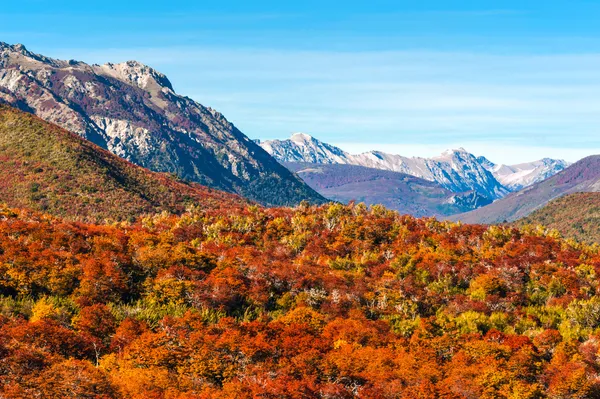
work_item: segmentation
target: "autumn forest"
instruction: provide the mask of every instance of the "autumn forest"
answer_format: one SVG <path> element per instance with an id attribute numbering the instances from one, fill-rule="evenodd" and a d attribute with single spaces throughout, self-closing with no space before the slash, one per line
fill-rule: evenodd
<path id="1" fill-rule="evenodd" d="M 329 204 L 318 207 L 268 208 L 245 204 L 224 208 L 191 207 L 181 217 L 164 213 L 135 221 L 100 225 L 71 222 L 39 213 L 3 207 L 0 211 L 0 382 L 3 397 L 18 398 L 416 398 L 598 398 L 600 302 L 597 275 L 600 271 L 600 248 L 558 238 L 557 233 L 543 229 L 475 226 L 402 216 L 379 206 Z"/>

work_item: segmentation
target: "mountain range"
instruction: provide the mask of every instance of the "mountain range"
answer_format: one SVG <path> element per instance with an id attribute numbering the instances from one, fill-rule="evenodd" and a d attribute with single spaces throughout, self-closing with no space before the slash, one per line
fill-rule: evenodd
<path id="1" fill-rule="evenodd" d="M 183 179 L 200 183 L 215 188 L 239 194 L 266 205 L 293 205 L 305 200 L 320 204 L 326 200 L 309 187 L 300 179 L 281 165 L 217 111 L 176 93 L 171 83 L 165 75 L 134 60 L 118 64 L 90 65 L 77 61 L 61 61 L 31 52 L 21 45 L 10 45 L 0 42 L 0 101 L 36 115 L 45 120 L 68 130 L 131 162 L 155 171 L 172 173 Z"/>
<path id="2" fill-rule="evenodd" d="M 134 60 L 118 64 L 91 65 L 78 61 L 62 61 L 31 52 L 21 45 L 10 45 L 0 42 L 0 101 L 63 128 L 125 160 L 153 171 L 170 173 L 172 177 L 145 174 L 141 181 L 126 177 L 140 174 L 116 161 L 106 161 L 106 154 L 96 158 L 112 166 L 94 166 L 92 170 L 119 170 L 108 175 L 119 176 L 107 184 L 115 190 L 136 188 L 123 197 L 136 210 L 115 212 L 115 219 L 122 219 L 145 210 L 163 209 L 175 212 L 185 208 L 178 195 L 166 195 L 157 187 L 179 185 L 175 191 L 195 201 L 207 193 L 187 181 L 241 195 L 264 205 L 294 205 L 303 200 L 319 204 L 331 199 L 347 202 L 356 199 L 371 203 L 382 203 L 396 210 L 421 216 L 448 217 L 474 223 L 494 223 L 519 219 L 561 195 L 582 191 L 598 191 L 597 176 L 591 176 L 588 169 L 594 168 L 592 157 L 570 166 L 566 161 L 545 158 L 537 161 L 513 165 L 498 165 L 481 156 L 476 156 L 461 148 L 447 151 L 433 158 L 410 157 L 376 151 L 353 155 L 303 133 L 296 133 L 288 140 L 252 141 L 217 111 L 177 94 L 167 76 Z M 35 203 L 19 203 L 15 205 L 44 209 L 64 202 L 64 198 L 55 200 L 41 193 L 45 186 L 16 166 L 20 159 L 32 164 L 41 160 L 26 158 L 36 150 L 30 148 L 19 155 L 10 152 L 23 147 L 23 141 L 7 132 L 3 143 L 4 159 L 12 159 L 12 185 L 33 184 L 28 195 Z M 85 200 L 77 213 L 91 217 L 95 215 Z M 35 148 L 39 137 L 29 136 Z M 51 186 L 53 195 L 65 193 Z M 62 179 L 70 173 L 53 173 Z M 84 195 L 72 200 L 77 205 Z M 27 120 L 10 116 L 9 120 Z M 39 170 L 53 170 L 40 165 Z M 26 176 L 22 182 L 15 176 Z M 21 144 L 12 149 L 13 142 Z M 90 172 L 91 176 L 103 174 Z"/>
<path id="3" fill-rule="evenodd" d="M 449 151 L 436 158 L 429 159 L 423 158 L 412 158 L 375 151 L 368 152 L 356 155 L 350 154 L 338 148 L 320 141 L 304 133 L 297 133 L 287 140 L 266 141 L 259 143 L 263 148 L 281 162 L 311 162 L 329 164 L 348 164 L 403 173 L 438 183 L 443 187 L 453 192 L 475 191 L 491 199 L 499 198 L 510 192 L 498 182 L 491 173 L 480 164 L 475 157 L 462 149 L 454 151 Z"/>
<path id="4" fill-rule="evenodd" d="M 462 148 L 447 151 L 434 158 L 408 157 L 376 151 L 372 151 L 359 154 L 351 154 L 304 133 L 296 133 L 286 140 L 274 140 L 258 142 L 263 148 L 281 162 L 306 162 L 324 164 L 348 164 L 403 173 L 427 180 L 436 182 L 446 189 L 456 193 L 474 191 L 492 200 L 500 199 L 509 193 L 544 179 L 564 169 L 569 164 L 561 160 L 545 159 L 538 161 L 516 165 L 497 165 L 483 157 L 477 157 Z"/>

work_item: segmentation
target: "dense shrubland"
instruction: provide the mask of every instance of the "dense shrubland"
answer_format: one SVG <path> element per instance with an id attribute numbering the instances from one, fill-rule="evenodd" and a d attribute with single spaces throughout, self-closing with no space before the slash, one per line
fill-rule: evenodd
<path id="1" fill-rule="evenodd" d="M 600 299 L 597 276 L 600 271 L 600 248 L 558 238 L 554 231 L 464 225 L 402 216 L 378 206 L 329 204 L 316 208 L 303 205 L 294 209 L 268 209 L 244 205 L 226 210 L 194 208 L 181 216 L 153 215 L 133 224 L 95 225 L 71 222 L 27 211 L 0 208 L 0 396 L 15 398 L 421 398 L 599 398 Z"/>

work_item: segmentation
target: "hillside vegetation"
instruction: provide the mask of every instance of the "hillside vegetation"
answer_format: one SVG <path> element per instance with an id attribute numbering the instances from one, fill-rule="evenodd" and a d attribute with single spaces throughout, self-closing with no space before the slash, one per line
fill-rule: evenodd
<path id="1" fill-rule="evenodd" d="M 194 204 L 211 207 L 218 207 L 243 201 L 236 196 L 205 188 L 197 184 L 187 184 L 168 175 L 155 173 L 134 165 L 69 132 L 36 117 L 7 106 L 0 105 L 0 167 L 2 171 L 0 182 L 0 201 L 16 207 L 24 207 L 78 220 L 96 221 L 133 219 L 144 213 L 167 211 L 180 214 L 189 206 Z"/>
<path id="2" fill-rule="evenodd" d="M 153 215 L 131 225 L 98 225 L 70 222 L 33 212 L 2 208 L 0 215 L 0 396 L 8 398 L 399 398 L 407 399 L 428 398 L 600 398 L 600 345 L 599 248 L 557 238 L 541 230 L 524 230 L 495 226 L 472 226 L 401 216 L 380 206 L 330 204 L 325 206 L 269 209 L 246 205 L 225 209 L 191 209 L 181 216 Z"/>
<path id="3" fill-rule="evenodd" d="M 556 229 L 566 237 L 571 237 L 582 241 L 600 243 L 600 193 L 577 193 L 561 197 L 552 201 L 542 208 L 536 211 L 526 218 L 520 220 L 516 223 L 521 226 L 529 224 L 534 225 L 538 224 L 550 227 Z"/>

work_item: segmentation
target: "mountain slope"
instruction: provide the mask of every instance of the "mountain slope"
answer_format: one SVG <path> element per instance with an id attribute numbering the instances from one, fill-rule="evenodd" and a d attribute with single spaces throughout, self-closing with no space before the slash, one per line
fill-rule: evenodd
<path id="1" fill-rule="evenodd" d="M 351 201 L 363 202 L 368 205 L 380 204 L 404 214 L 408 214 L 419 217 L 424 216 L 437 216 L 455 214 L 479 207 L 488 204 L 489 200 L 473 192 L 456 194 L 442 187 L 436 183 L 413 176 L 401 173 L 353 165 L 302 163 L 283 163 L 286 167 L 295 172 L 314 189 L 327 198 L 344 203 Z"/>
<path id="2" fill-rule="evenodd" d="M 550 201 L 563 195 L 580 192 L 600 192 L 600 155 L 585 158 L 575 163 L 556 175 L 510 195 L 487 206 L 464 214 L 452 216 L 450 220 L 460 220 L 466 223 L 500 223 L 504 221 L 513 221 L 527 216 Z"/>
<path id="3" fill-rule="evenodd" d="M 74 219 L 94 221 L 132 219 L 144 213 L 168 212 L 181 213 L 190 205 L 218 208 L 244 202 L 240 197 L 211 189 L 195 184 L 186 184 L 164 174 L 154 173 L 132 164 L 69 132 L 29 114 L 4 105 L 0 105 L 0 168 L 2 172 L 0 183 L 0 201 L 14 207 L 24 207 Z"/>
<path id="4" fill-rule="evenodd" d="M 524 219 L 520 219 L 515 223 L 519 226 L 530 225 L 541 225 L 558 230 L 563 236 L 577 239 L 581 241 L 600 243 L 600 193 L 596 192 L 571 194 L 561 197 L 550 202 L 542 208 L 537 210 Z"/>
<path id="5" fill-rule="evenodd" d="M 60 61 L 32 53 L 21 45 L 11 46 L 0 42 L 0 101 L 33 113 L 46 120 L 67 129 L 132 162 L 155 171 L 175 173 L 182 178 L 227 191 L 238 193 L 267 205 L 293 205 L 304 199 L 314 202 L 325 200 L 281 165 L 216 111 L 175 93 L 167 77 L 151 68 L 134 61 L 119 64 L 89 65 L 76 61 Z"/>

